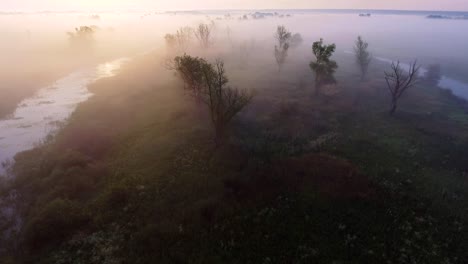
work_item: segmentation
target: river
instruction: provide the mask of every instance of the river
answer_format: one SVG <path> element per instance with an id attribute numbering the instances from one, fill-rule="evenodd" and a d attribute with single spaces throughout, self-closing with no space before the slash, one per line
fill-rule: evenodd
<path id="1" fill-rule="evenodd" d="M 441 76 L 438 86 L 441 88 L 451 90 L 454 95 L 463 99 L 468 100 L 468 84 L 458 80 L 445 76 Z M 397 62 L 390 59 L 382 57 L 376 56 L 372 58 L 378 61 L 387 63 L 391 64 L 393 62 Z M 428 70 L 424 68 L 420 68 L 419 73 L 419 77 L 424 77 Z M 408 63 L 400 63 L 401 68 L 406 71 L 409 70 L 410 66 Z M 354 52 L 350 51 L 346 51 L 343 53 L 354 55 Z"/>
<path id="2" fill-rule="evenodd" d="M 99 79 L 114 76 L 127 59 L 119 59 L 110 62 L 87 68 L 76 71 L 50 85 L 39 90 L 33 97 L 23 100 L 12 115 L 7 118 L 0 120 L 0 175 L 5 174 L 7 168 L 17 153 L 30 149 L 44 141 L 48 136 L 58 131 L 60 125 L 67 120 L 76 108 L 78 104 L 90 98 L 93 94 L 86 88 L 89 84 Z"/>

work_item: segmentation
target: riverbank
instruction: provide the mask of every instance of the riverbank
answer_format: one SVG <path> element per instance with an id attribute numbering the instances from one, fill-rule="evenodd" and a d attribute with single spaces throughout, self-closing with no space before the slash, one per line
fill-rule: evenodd
<path id="1" fill-rule="evenodd" d="M 20 152 L 30 149 L 47 141 L 47 137 L 52 137 L 55 132 L 59 129 L 74 110 L 77 105 L 86 100 L 92 95 L 88 90 L 87 86 L 93 82 L 101 78 L 107 78 L 113 76 L 125 60 L 121 59 L 106 63 L 93 67 L 88 67 L 70 74 L 66 77 L 56 80 L 53 85 L 40 89 L 33 97 L 23 100 L 12 115 L 8 119 L 0 120 L 0 146 L 1 150 L 0 157 L 0 162 L 3 166 L 0 170 L 0 175 L 11 163 L 15 155 Z"/>

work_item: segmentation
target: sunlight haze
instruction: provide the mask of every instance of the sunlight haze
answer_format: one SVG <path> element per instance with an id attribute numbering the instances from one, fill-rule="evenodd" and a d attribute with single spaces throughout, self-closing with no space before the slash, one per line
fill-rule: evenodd
<path id="1" fill-rule="evenodd" d="M 0 0 L 0 264 L 307 264 L 468 264 L 468 0 Z"/>
<path id="2" fill-rule="evenodd" d="M 371 9 L 416 10 L 442 10 L 446 11 L 455 10 L 468 10 L 468 1 L 462 0 L 445 0 L 443 6 L 439 0 L 414 0 L 410 1 L 404 0 L 385 1 L 365 0 L 316 0 L 312 1 L 308 0 L 278 0 L 274 1 L 262 0 L 230 0 L 222 1 L 222 7 L 220 7 L 220 1 L 212 0 L 193 1 L 189 0 L 175 0 L 171 1 L 153 0 L 84 0 L 80 1 L 66 0 L 3 0 L 0 4 L 0 10 L 18 10 L 23 11 L 46 10 L 78 10 L 82 11 L 93 10 L 108 10 L 133 9 L 140 10 L 150 8 L 162 10 L 192 10 L 215 9 L 292 9 L 299 8 L 322 9 Z"/>

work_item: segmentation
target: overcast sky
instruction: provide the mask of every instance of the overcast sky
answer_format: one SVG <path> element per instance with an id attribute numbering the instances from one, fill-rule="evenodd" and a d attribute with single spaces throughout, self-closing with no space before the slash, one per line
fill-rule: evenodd
<path id="1" fill-rule="evenodd" d="M 468 0 L 0 0 L 0 10 L 91 10 L 114 9 L 123 9 L 132 8 L 144 10 L 148 8 L 166 10 L 185 10 L 208 9 L 259 9 L 292 8 L 305 8 L 318 9 L 322 8 L 341 9 L 392 9 L 415 10 L 441 10 L 468 11 Z"/>

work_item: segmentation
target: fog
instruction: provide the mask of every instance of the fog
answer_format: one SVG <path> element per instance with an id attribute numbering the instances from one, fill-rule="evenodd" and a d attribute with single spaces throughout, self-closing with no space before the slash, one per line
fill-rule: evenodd
<path id="1" fill-rule="evenodd" d="M 155 57 L 165 57 L 167 62 L 184 53 L 204 57 L 210 60 L 223 59 L 228 67 L 233 84 L 256 90 L 262 87 L 262 80 L 267 81 L 279 70 L 274 58 L 275 34 L 277 26 L 283 25 L 294 34 L 299 33 L 304 41 L 289 51 L 281 78 L 287 82 L 306 82 L 314 79 L 308 65 L 313 58 L 310 46 L 322 37 L 326 43 L 335 43 L 337 47 L 334 57 L 340 64 L 337 72 L 338 82 L 346 82 L 346 78 L 357 73 L 352 57 L 354 42 L 359 34 L 369 43 L 369 49 L 373 56 L 383 62 L 399 60 L 405 62 L 416 60 L 424 67 L 435 64 L 440 64 L 445 81 L 458 95 L 466 95 L 465 89 L 468 82 L 468 54 L 464 51 L 468 44 L 468 35 L 460 33 L 468 29 L 468 21 L 461 19 L 428 19 L 424 13 L 412 14 L 393 12 L 382 12 L 369 17 L 362 17 L 354 12 L 309 12 L 299 11 L 291 12 L 283 11 L 275 15 L 268 13 L 236 12 L 213 12 L 149 13 L 50 13 L 4 14 L 0 16 L 0 31 L 2 35 L 0 46 L 0 116 L 4 118 L 12 114 L 21 102 L 39 92 L 41 88 L 53 86 L 55 82 L 77 71 L 120 58 L 131 58 L 140 54 L 151 52 Z M 211 24 L 212 30 L 211 45 L 209 49 L 202 49 L 193 35 L 185 47 L 172 48 L 167 46 L 164 38 L 165 34 L 174 34 L 179 28 L 196 26 L 201 23 Z M 68 33 L 82 26 L 94 27 L 92 48 L 74 46 Z M 166 71 L 154 73 L 158 75 L 173 73 Z M 371 76 L 375 79 L 383 77 L 383 70 L 381 76 Z"/>
<path id="2" fill-rule="evenodd" d="M 21 102 L 31 97 L 45 87 L 54 86 L 55 82 L 77 71 L 121 58 L 131 59 L 139 54 L 148 53 L 155 57 L 166 57 L 158 64 L 164 64 L 183 53 L 204 57 L 211 61 L 223 59 L 230 71 L 230 79 L 234 85 L 257 90 L 267 87 L 272 75 L 279 71 L 274 56 L 276 26 L 283 25 L 294 34 L 299 33 L 304 41 L 291 48 L 279 77 L 285 82 L 299 83 L 312 86 L 313 74 L 308 67 L 313 58 L 310 45 L 323 37 L 325 43 L 335 43 L 337 47 L 334 58 L 340 64 L 337 72 L 338 84 L 346 84 L 346 79 L 357 74 L 352 55 L 356 38 L 360 35 L 369 43 L 369 50 L 376 59 L 375 64 L 400 60 L 405 63 L 415 60 L 424 67 L 435 64 L 440 65 L 444 76 L 443 82 L 458 95 L 466 96 L 468 54 L 464 51 L 468 44 L 468 35 L 460 33 L 468 30 L 468 22 L 463 19 L 428 19 L 424 13 L 381 12 L 369 17 L 363 17 L 354 12 L 315 11 L 311 12 L 299 11 L 274 13 L 263 13 L 218 11 L 214 12 L 150 13 L 52 13 L 4 14 L 0 16 L 0 31 L 2 35 L 0 46 L 0 118 L 23 118 L 12 115 Z M 209 24 L 212 29 L 211 44 L 209 49 L 201 48 L 194 35 L 184 47 L 169 48 L 164 38 L 165 34 L 174 34 L 179 28 L 194 27 L 201 23 Z M 92 47 L 74 46 L 68 33 L 82 26 L 92 27 L 95 31 L 92 38 Z M 372 75 L 372 79 L 383 79 L 383 65 L 380 76 L 378 72 Z M 173 74 L 169 70 L 154 75 Z M 19 127 L 26 127 L 31 124 L 23 124 Z"/>
<path id="3" fill-rule="evenodd" d="M 265 51 L 272 50 L 274 43 L 273 37 L 276 26 L 284 25 L 290 30 L 301 34 L 304 39 L 303 45 L 293 53 L 302 53 L 299 57 L 310 56 L 310 47 L 312 42 L 320 38 L 337 44 L 339 57 L 345 50 L 351 50 L 357 35 L 362 35 L 370 44 L 371 51 L 377 56 L 405 60 L 417 59 L 423 64 L 439 63 L 443 65 L 444 72 L 459 79 L 464 78 L 467 65 L 467 54 L 463 52 L 468 42 L 468 36 L 462 33 L 468 26 L 465 20 L 443 20 L 427 19 L 423 16 L 399 15 L 376 15 L 370 18 L 363 18 L 353 14 L 296 14 L 287 18 L 269 18 L 243 21 L 239 21 L 235 14 L 231 20 L 226 20 L 223 15 L 200 15 L 180 14 L 176 15 L 154 14 L 99 14 L 99 19 L 92 19 L 90 14 L 40 14 L 6 15 L 0 16 L 0 30 L 3 39 L 0 44 L 2 92 L 3 104 L 6 96 L 30 94 L 35 89 L 53 82 L 55 78 L 61 77 L 86 63 L 94 63 L 125 56 L 129 56 L 154 49 L 164 47 L 164 34 L 175 32 L 180 26 L 194 26 L 198 23 L 212 20 L 216 22 L 215 49 L 223 49 L 223 53 L 230 52 L 226 44 L 228 26 L 232 33 L 232 41 L 237 43 L 253 40 Z M 77 27 L 97 25 L 96 46 L 89 54 L 83 54 L 71 48 L 66 33 Z M 215 20 L 218 16 L 223 20 Z"/>
<path id="4" fill-rule="evenodd" d="M 81 263 L 153 263 L 157 259 L 164 263 L 185 263 L 186 258 L 198 263 L 336 263 L 422 263 L 466 263 L 468 192 L 468 118 L 468 17 L 467 13 L 329 10 L 280 10 L 276 11 L 125 12 L 80 13 L 74 12 L 0 13 L 0 261 L 4 255 L 8 263 L 70 263 L 70 258 Z"/>

